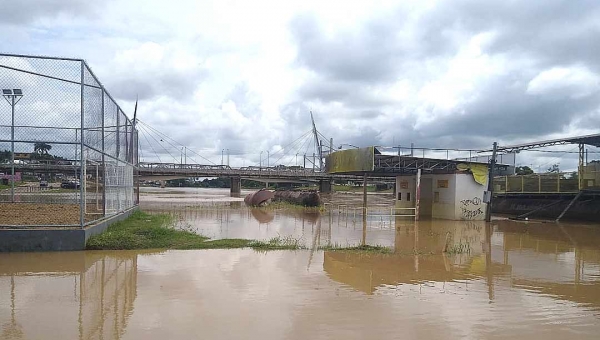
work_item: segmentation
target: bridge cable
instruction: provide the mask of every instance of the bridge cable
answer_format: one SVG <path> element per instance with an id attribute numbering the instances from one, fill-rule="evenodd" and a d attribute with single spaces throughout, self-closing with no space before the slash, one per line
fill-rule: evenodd
<path id="1" fill-rule="evenodd" d="M 287 155 L 288 151 L 292 150 L 296 150 L 292 148 L 292 144 L 290 144 L 289 147 L 284 148 L 281 150 L 287 150 L 274 162 L 275 164 L 277 163 L 283 158 Z M 301 140 L 297 139 L 293 144 L 295 144 L 299 143 L 309 137 L 308 134 L 311 132 L 309 131 L 299 138 L 305 137 Z"/>
<path id="2" fill-rule="evenodd" d="M 141 131 L 143 133 L 141 133 L 144 138 L 145 139 L 152 150 L 157 157 L 160 163 L 162 163 L 162 159 L 161 161 L 160 157 L 148 139 L 144 131 Z M 140 130 L 141 130 L 142 127 L 140 125 Z M 141 147 L 140 150 L 142 149 Z"/>
<path id="3" fill-rule="evenodd" d="M 156 143 L 162 147 L 168 155 L 172 157 L 175 161 L 176 164 L 177 162 L 177 158 L 172 155 L 167 148 L 162 145 L 152 134 L 147 132 L 145 127 L 139 124 L 140 128 L 144 129 L 149 136 L 156 141 Z"/>
<path id="4" fill-rule="evenodd" d="M 146 127 L 165 139 L 167 139 L 179 145 L 173 145 L 172 143 L 166 142 L 168 143 L 172 146 L 178 149 L 180 145 L 193 153 L 198 156 L 214 165 L 218 165 L 216 163 L 205 157 L 196 152 L 192 149 L 181 143 L 180 143 L 167 135 L 154 128 L 147 123 L 144 122 L 138 119 L 138 122 L 142 123 Z M 198 162 L 195 163 L 199 164 Z"/>
<path id="5" fill-rule="evenodd" d="M 299 137 L 293 141 L 289 143 L 283 147 L 279 150 L 273 153 L 272 155 L 276 155 L 283 151 L 291 145 L 296 143 L 299 140 L 306 137 L 311 131 L 307 131 Z M 262 162 L 262 159 L 261 160 Z"/>
<path id="6" fill-rule="evenodd" d="M 307 136 L 306 138 L 305 136 L 303 143 L 296 149 L 297 153 L 298 154 L 302 154 L 301 150 L 302 150 L 307 143 L 311 140 L 312 140 L 312 138 L 311 136 Z M 293 154 L 289 156 L 293 157 L 292 158 L 292 160 L 294 156 Z M 290 162 L 291 164 L 291 159 Z"/>

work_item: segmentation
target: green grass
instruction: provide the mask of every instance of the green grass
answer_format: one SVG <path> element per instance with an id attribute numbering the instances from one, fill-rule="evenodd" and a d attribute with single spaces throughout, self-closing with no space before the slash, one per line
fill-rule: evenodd
<path id="1" fill-rule="evenodd" d="M 114 250 L 137 249 L 169 248 L 174 249 L 190 249 L 203 243 L 207 238 L 185 230 L 179 230 L 172 227 L 174 220 L 172 216 L 164 214 L 151 215 L 138 211 L 125 220 L 116 223 L 110 226 L 104 233 L 90 237 L 87 242 L 86 248 L 102 250 L 109 249 Z"/>
<path id="2" fill-rule="evenodd" d="M 0 184 L 0 190 L 8 189 L 12 187 L 10 185 L 6 185 Z"/>
<path id="3" fill-rule="evenodd" d="M 271 210 L 301 210 L 304 212 L 320 212 L 325 211 L 324 206 L 314 207 L 307 207 L 302 205 L 289 203 L 288 202 L 276 201 L 278 202 L 273 202 L 265 206 L 259 207 L 254 209 Z"/>
<path id="4" fill-rule="evenodd" d="M 228 249 L 249 247 L 259 250 L 289 250 L 304 249 L 299 239 L 275 237 L 268 241 L 261 241 L 242 239 L 227 239 L 211 240 L 194 232 L 190 229 L 175 229 L 174 224 L 174 216 L 167 214 L 161 214 L 151 215 L 138 210 L 125 220 L 113 224 L 104 233 L 90 237 L 87 242 L 86 249 L 91 250 L 125 250 L 148 249 Z"/>
<path id="5" fill-rule="evenodd" d="M 471 252 L 471 248 L 469 244 L 467 243 L 458 243 L 460 244 L 453 245 L 450 247 L 446 247 L 445 252 L 449 254 L 464 254 L 462 253 L 470 254 Z"/>
<path id="6" fill-rule="evenodd" d="M 278 236 L 270 239 L 269 241 L 253 241 L 248 245 L 251 247 L 258 250 L 291 250 L 308 249 L 302 244 L 301 239 L 297 239 L 290 236 L 282 238 Z"/>
<path id="7" fill-rule="evenodd" d="M 390 254 L 395 251 L 390 247 L 383 246 L 379 245 L 366 245 L 346 246 L 342 246 L 338 244 L 333 245 L 321 246 L 317 249 L 327 251 L 341 251 L 360 252 L 379 253 L 386 254 Z"/>

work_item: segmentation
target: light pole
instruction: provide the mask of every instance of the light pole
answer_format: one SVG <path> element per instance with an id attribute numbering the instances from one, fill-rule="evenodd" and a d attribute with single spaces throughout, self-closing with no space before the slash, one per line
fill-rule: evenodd
<path id="1" fill-rule="evenodd" d="M 270 151 L 267 151 L 267 166 L 269 169 L 270 165 Z"/>
<path id="2" fill-rule="evenodd" d="M 296 153 L 295 161 L 295 165 L 298 166 L 297 157 L 298 159 L 298 153 Z"/>
<path id="3" fill-rule="evenodd" d="M 14 146 L 14 140 L 15 118 L 15 107 L 18 102 L 23 98 L 23 94 L 21 89 L 3 89 L 2 93 L 4 97 L 11 106 L 11 202 L 15 203 L 14 202 L 14 193 L 15 171 Z"/>
<path id="4" fill-rule="evenodd" d="M 230 164 L 230 156 L 229 149 L 227 149 L 227 166 L 231 165 Z"/>
<path id="5" fill-rule="evenodd" d="M 224 165 L 223 160 L 224 162 L 224 149 L 222 149 L 221 165 Z"/>
<path id="6" fill-rule="evenodd" d="M 263 151 L 261 151 L 260 154 L 259 165 L 259 169 L 262 170 L 262 157 Z"/>

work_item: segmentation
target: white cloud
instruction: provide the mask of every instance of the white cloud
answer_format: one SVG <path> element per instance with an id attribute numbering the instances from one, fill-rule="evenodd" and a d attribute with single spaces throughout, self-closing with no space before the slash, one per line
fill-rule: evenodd
<path id="1" fill-rule="evenodd" d="M 585 67 L 581 66 L 574 66 L 570 67 L 554 67 L 543 71 L 530 81 L 527 87 L 527 93 L 534 95 L 543 95 L 547 94 L 559 97 L 568 96 L 575 98 L 579 98 L 588 96 L 600 90 L 600 77 Z"/>
<path id="2" fill-rule="evenodd" d="M 393 143 L 477 148 L 492 138 L 505 141 L 542 138 L 546 135 L 589 132 L 589 126 L 580 127 L 584 117 L 596 117 L 599 63 L 592 55 L 597 38 L 588 26 L 598 22 L 597 8 L 582 9 L 586 4 L 565 7 L 559 3 L 515 9 L 501 1 L 490 1 L 483 10 L 478 1 L 404 1 L 382 0 L 372 1 L 312 0 L 283 2 L 274 0 L 248 1 L 208 1 L 184 0 L 173 3 L 154 0 L 108 1 L 99 5 L 77 0 L 68 0 L 75 6 L 63 6 L 50 12 L 32 0 L 10 3 L 20 9 L 18 18 L 0 23 L 0 50 L 18 53 L 68 56 L 86 59 L 98 77 L 131 117 L 136 94 L 140 96 L 139 118 L 217 162 L 224 147 L 245 154 L 234 159 L 247 165 L 257 163 L 260 150 L 273 150 L 296 139 L 310 127 L 308 109 L 314 110 L 320 132 L 340 143 L 389 145 Z M 471 126 L 469 122 L 529 116 L 530 120 L 518 125 Z M 557 109 L 541 126 L 529 123 L 546 116 L 549 108 Z M 547 106 L 553 100 L 561 105 Z"/>

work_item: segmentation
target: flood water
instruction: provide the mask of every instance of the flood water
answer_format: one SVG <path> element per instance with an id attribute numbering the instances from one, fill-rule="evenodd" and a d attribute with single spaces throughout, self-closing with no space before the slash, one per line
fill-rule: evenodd
<path id="1" fill-rule="evenodd" d="M 260 252 L 249 249 L 187 251 L 95 251 L 60 253 L 0 254 L 0 339 L 413 339 L 597 339 L 600 332 L 600 226 L 571 224 L 525 223 L 498 220 L 489 225 L 479 222 L 455 221 L 421 221 L 417 224 L 407 219 L 385 217 L 391 195 L 368 195 L 373 209 L 364 233 L 362 218 L 346 205 L 360 205 L 361 195 L 339 194 L 327 198 L 330 210 L 322 214 L 293 211 L 251 210 L 228 198 L 226 190 L 166 189 L 144 189 L 141 208 L 156 212 L 168 211 L 178 216 L 178 224 L 214 238 L 237 237 L 259 239 L 290 236 L 301 239 L 309 250 Z M 394 254 L 351 253 L 316 250 L 318 244 L 362 244 L 393 246 Z"/>

